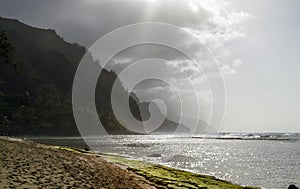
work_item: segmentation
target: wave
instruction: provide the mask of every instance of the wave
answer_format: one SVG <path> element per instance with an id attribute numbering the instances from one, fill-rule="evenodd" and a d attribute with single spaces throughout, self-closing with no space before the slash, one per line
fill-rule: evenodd
<path id="1" fill-rule="evenodd" d="M 194 136 L 193 137 L 193 138 L 210 139 L 214 139 L 233 140 L 289 140 L 296 141 L 300 140 L 300 133 L 219 133 L 215 134 L 205 134 Z"/>

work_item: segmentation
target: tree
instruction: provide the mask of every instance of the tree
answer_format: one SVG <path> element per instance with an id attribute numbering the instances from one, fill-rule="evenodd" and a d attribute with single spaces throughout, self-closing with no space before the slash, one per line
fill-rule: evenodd
<path id="1" fill-rule="evenodd" d="M 13 54 L 15 49 L 12 43 L 8 38 L 5 32 L 6 31 L 0 31 L 0 60 L 17 70 L 17 65 L 13 60 Z"/>

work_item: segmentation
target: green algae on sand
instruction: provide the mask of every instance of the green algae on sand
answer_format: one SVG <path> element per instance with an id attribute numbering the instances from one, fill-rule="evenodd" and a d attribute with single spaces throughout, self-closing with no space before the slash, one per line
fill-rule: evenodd
<path id="1" fill-rule="evenodd" d="M 162 165 L 156 165 L 151 163 L 128 159 L 128 158 L 117 155 L 107 154 L 98 154 L 98 156 L 110 162 L 123 167 L 147 179 L 151 184 L 157 188 L 164 189 L 168 188 L 179 189 L 195 189 L 199 188 L 204 189 L 259 189 L 258 187 L 242 186 L 226 181 L 211 176 L 193 173 L 186 171 L 176 169 L 167 167 Z M 96 155 L 95 153 L 85 151 L 80 149 L 66 147 L 56 146 L 52 146 L 55 148 L 74 152 L 79 153 L 90 153 Z"/>
<path id="2" fill-rule="evenodd" d="M 183 188 L 193 188 L 224 189 L 230 189 L 228 188 L 237 189 L 255 189 L 255 187 L 242 186 L 218 179 L 212 176 L 203 175 L 175 169 L 160 165 L 156 165 L 149 163 L 144 162 L 135 160 L 131 160 L 121 156 L 105 154 L 100 155 L 100 156 L 110 162 L 123 166 L 127 167 L 127 169 L 132 171 L 137 174 L 144 177 L 153 184 L 156 188 L 172 188 L 176 189 Z"/>

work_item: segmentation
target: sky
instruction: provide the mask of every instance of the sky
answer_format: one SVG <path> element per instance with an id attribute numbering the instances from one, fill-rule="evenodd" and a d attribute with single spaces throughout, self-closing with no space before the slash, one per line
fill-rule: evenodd
<path id="1" fill-rule="evenodd" d="M 74 42 L 90 47 L 93 43 L 104 35 L 122 26 L 139 22 L 151 21 L 172 24 L 182 28 L 201 41 L 210 51 L 223 76 L 226 88 L 226 112 L 222 131 L 251 132 L 300 132 L 300 89 L 299 85 L 300 79 L 300 55 L 299 51 L 300 47 L 300 2 L 296 0 L 208 0 L 193 0 L 187 1 L 179 0 L 59 0 L 0 0 L 0 16 L 14 18 L 33 26 L 44 28 L 52 28 L 67 41 Z M 164 66 L 171 66 L 189 70 L 190 76 L 194 74 L 193 82 L 199 85 L 197 92 L 201 99 L 202 119 L 208 122 L 211 109 L 209 105 L 212 99 L 206 90 L 210 87 L 203 83 L 202 76 L 192 64 L 185 57 L 163 47 L 142 46 L 130 48 L 119 53 L 110 63 L 110 69 L 114 69 L 121 73 L 129 62 L 141 58 L 156 56 L 168 60 L 165 65 L 161 67 L 160 72 L 167 73 L 165 78 L 177 78 L 176 82 L 182 81 L 176 71 L 165 71 Z M 168 97 L 171 94 L 159 92 L 162 88 L 152 82 L 145 82 L 144 86 L 140 84 L 139 97 L 147 100 L 153 98 L 149 92 L 150 88 L 156 96 L 160 96 L 166 100 L 168 106 L 173 104 Z M 186 103 L 192 107 L 193 103 L 189 94 L 183 92 Z M 192 114 L 193 108 L 186 110 L 187 114 Z M 200 53 L 195 48 L 190 50 L 193 53 Z M 176 114 L 167 115 L 172 119 Z M 172 56 L 167 58 L 166 54 Z"/>

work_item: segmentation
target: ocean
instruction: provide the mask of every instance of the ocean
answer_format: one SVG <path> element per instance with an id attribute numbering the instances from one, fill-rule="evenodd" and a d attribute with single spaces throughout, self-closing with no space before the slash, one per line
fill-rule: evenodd
<path id="1" fill-rule="evenodd" d="M 194 136 L 154 135 L 110 135 L 98 137 L 90 137 L 85 139 L 93 150 L 99 153 L 106 153 L 122 155 L 132 159 L 140 160 L 168 166 L 174 168 L 185 170 L 198 173 L 211 175 L 221 179 L 244 185 L 256 186 L 264 188 L 288 188 L 289 184 L 294 184 L 299 187 L 300 185 L 300 133 L 295 133 L 223 133 L 219 134 L 209 134 Z M 75 147 L 85 147 L 84 141 L 79 137 L 36 137 L 31 139 L 43 143 Z"/>

